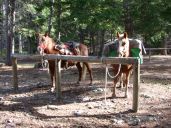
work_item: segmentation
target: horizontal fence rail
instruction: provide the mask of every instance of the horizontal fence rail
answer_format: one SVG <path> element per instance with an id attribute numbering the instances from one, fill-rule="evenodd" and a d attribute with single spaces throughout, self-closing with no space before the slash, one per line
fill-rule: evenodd
<path id="1" fill-rule="evenodd" d="M 136 58 L 130 57 L 126 58 L 120 57 L 105 57 L 89 56 L 79 56 L 63 55 L 58 55 L 52 54 L 50 55 L 44 55 L 44 58 L 49 60 L 50 59 L 54 59 L 69 60 L 82 62 L 97 63 L 110 64 L 114 63 L 115 64 L 132 64 L 136 63 Z"/>
<path id="2" fill-rule="evenodd" d="M 171 48 L 146 48 L 146 51 L 149 51 L 148 57 L 149 55 L 149 61 L 151 61 L 152 51 L 155 51 L 164 50 L 164 54 L 167 55 L 169 53 L 166 51 L 171 50 Z"/>
<path id="3" fill-rule="evenodd" d="M 18 60 L 29 59 L 39 60 L 43 58 L 43 59 L 52 60 L 58 59 L 63 60 L 69 60 L 83 62 L 95 63 L 112 64 L 112 63 L 117 64 L 132 64 L 136 63 L 137 58 L 133 57 L 126 57 L 128 58 L 120 57 L 105 57 L 89 56 L 77 56 L 65 55 L 49 54 L 43 56 L 39 55 L 24 55 L 14 54 L 13 53 L 12 58 L 17 58 Z"/>
<path id="4" fill-rule="evenodd" d="M 146 48 L 146 50 L 171 50 L 171 48 Z"/>
<path id="5" fill-rule="evenodd" d="M 28 59 L 39 60 L 44 56 L 38 55 L 28 55 L 16 54 L 12 54 L 11 57 L 13 58 L 17 58 L 19 60 Z"/>
<path id="6" fill-rule="evenodd" d="M 140 68 L 139 59 L 137 58 L 130 57 L 126 58 L 118 57 L 106 57 L 88 56 L 78 56 L 64 55 L 50 54 L 42 56 L 40 55 L 24 55 L 14 54 L 12 55 L 13 71 L 13 85 L 15 90 L 18 90 L 18 85 L 17 68 L 17 59 L 32 59 L 41 60 L 42 58 L 44 59 L 51 60 L 55 60 L 55 68 L 56 66 L 55 74 L 56 80 L 55 84 L 56 88 L 56 95 L 58 99 L 61 98 L 61 76 L 60 65 L 61 61 L 56 61 L 59 60 L 69 60 L 83 62 L 94 63 L 111 64 L 132 64 L 133 66 L 134 73 L 133 88 L 133 103 L 132 108 L 134 112 L 137 112 L 138 110 L 138 102 L 139 92 L 140 74 Z"/>

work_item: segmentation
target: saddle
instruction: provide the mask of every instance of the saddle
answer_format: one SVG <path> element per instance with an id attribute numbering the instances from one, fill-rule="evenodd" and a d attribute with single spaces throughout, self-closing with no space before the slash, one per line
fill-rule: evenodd
<path id="1" fill-rule="evenodd" d="M 79 55 L 80 53 L 79 46 L 80 44 L 76 42 L 72 41 L 69 41 L 64 44 L 67 45 L 69 50 L 74 54 L 72 55 Z"/>
<path id="2" fill-rule="evenodd" d="M 55 45 L 55 49 L 60 51 L 63 55 L 79 55 L 80 53 L 79 46 L 80 44 L 76 42 L 72 41 L 68 41 L 68 42 L 60 44 L 61 45 Z"/>
<path id="3" fill-rule="evenodd" d="M 60 51 L 62 55 L 80 55 L 79 45 L 81 45 L 79 43 L 72 41 L 68 41 L 68 42 L 60 44 L 61 45 L 57 44 L 59 45 L 55 45 L 55 49 Z M 66 69 L 70 66 L 73 66 L 75 63 L 76 62 L 63 60 L 61 64 L 61 67 Z"/>

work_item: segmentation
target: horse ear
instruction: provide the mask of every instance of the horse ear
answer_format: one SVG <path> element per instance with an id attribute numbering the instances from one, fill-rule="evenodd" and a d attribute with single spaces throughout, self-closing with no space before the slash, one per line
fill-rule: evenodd
<path id="1" fill-rule="evenodd" d="M 44 36 L 47 37 L 45 36 L 49 36 L 49 32 L 45 32 Z"/>
<path id="2" fill-rule="evenodd" d="M 117 37 L 118 39 L 120 35 L 118 31 L 117 33 Z"/>
<path id="3" fill-rule="evenodd" d="M 37 32 L 35 34 L 36 37 L 39 37 L 40 34 Z"/>
<path id="4" fill-rule="evenodd" d="M 43 36 L 43 35 L 37 32 L 36 31 L 35 36 L 38 38 Z"/>
<path id="5" fill-rule="evenodd" d="M 47 39 L 46 38 L 46 36 L 42 36 L 43 40 Z"/>
<path id="6" fill-rule="evenodd" d="M 124 32 L 124 38 L 127 38 L 128 36 L 127 32 Z"/>

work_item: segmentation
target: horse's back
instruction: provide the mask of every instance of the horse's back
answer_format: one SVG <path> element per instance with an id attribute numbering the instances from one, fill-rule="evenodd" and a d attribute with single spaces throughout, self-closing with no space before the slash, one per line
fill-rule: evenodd
<path id="1" fill-rule="evenodd" d="M 142 41 L 138 39 L 130 39 L 132 38 L 129 39 L 130 45 L 130 49 L 136 48 L 140 49 L 143 53 L 140 54 L 146 54 L 146 51 Z"/>
<path id="2" fill-rule="evenodd" d="M 105 44 L 102 52 L 102 56 L 109 57 L 116 57 L 117 55 L 118 44 L 118 40 L 115 40 L 111 41 Z"/>
<path id="3" fill-rule="evenodd" d="M 80 43 L 78 47 L 80 51 L 80 55 L 83 56 L 88 56 L 88 52 L 89 54 L 88 49 L 87 45 L 86 45 L 82 43 Z"/>

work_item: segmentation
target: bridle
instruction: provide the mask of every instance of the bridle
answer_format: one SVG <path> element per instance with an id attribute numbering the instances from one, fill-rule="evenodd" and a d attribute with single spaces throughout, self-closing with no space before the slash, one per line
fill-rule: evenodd
<path id="1" fill-rule="evenodd" d="M 41 64 L 43 68 L 46 68 L 48 64 L 46 63 L 48 63 L 46 59 L 44 57 L 45 53 L 46 55 L 45 50 L 47 47 L 44 43 L 40 43 L 39 41 L 39 47 L 38 45 L 37 49 L 39 52 L 41 56 Z"/>
<path id="2" fill-rule="evenodd" d="M 44 55 L 46 53 L 44 52 L 47 47 L 44 43 L 40 43 L 39 41 L 39 47 L 38 45 L 37 49 L 41 55 Z"/>

